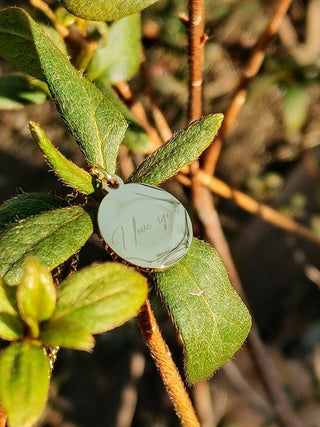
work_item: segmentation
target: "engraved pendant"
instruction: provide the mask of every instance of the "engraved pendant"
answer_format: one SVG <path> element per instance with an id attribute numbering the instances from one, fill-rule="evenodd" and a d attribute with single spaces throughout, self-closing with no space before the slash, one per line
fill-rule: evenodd
<path id="1" fill-rule="evenodd" d="M 119 256 L 130 263 L 144 268 L 163 269 L 172 265 L 182 259 L 189 249 L 191 244 L 193 235 L 190 217 L 181 203 L 173 196 L 164 190 L 150 185 L 133 183 L 124 184 L 120 177 L 114 176 L 118 186 L 114 189 L 103 181 L 103 187 L 109 192 L 101 202 L 98 212 L 98 225 L 102 236 L 110 248 Z"/>

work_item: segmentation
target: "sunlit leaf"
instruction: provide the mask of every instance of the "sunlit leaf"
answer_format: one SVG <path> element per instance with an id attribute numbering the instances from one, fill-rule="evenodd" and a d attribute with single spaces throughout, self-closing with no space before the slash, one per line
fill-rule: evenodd
<path id="1" fill-rule="evenodd" d="M 230 283 L 227 272 L 219 256 L 215 250 L 203 242 L 194 239 L 191 248 L 185 257 L 176 265 L 162 272 L 156 272 L 156 279 L 159 289 L 181 335 L 185 346 L 185 367 L 187 379 L 191 384 L 209 377 L 232 356 L 241 347 L 249 332 L 251 324 L 250 315 L 246 307 Z"/>
<path id="2" fill-rule="evenodd" d="M 61 0 L 66 9 L 75 15 L 81 18 L 86 19 L 100 21 L 110 21 L 119 19 L 129 15 L 131 15 L 144 9 L 157 1 L 158 0 L 86 0 Z"/>
<path id="3" fill-rule="evenodd" d="M 42 326 L 39 338 L 40 341 L 45 344 L 51 346 L 56 346 L 69 348 L 78 350 L 89 351 L 93 348 L 95 343 L 92 334 L 83 326 L 66 318 L 61 318 L 59 319 L 54 319 L 47 322 Z"/>
<path id="4" fill-rule="evenodd" d="M 23 324 L 19 316 L 18 310 L 16 302 L 16 294 L 15 289 L 6 285 L 0 277 L 0 338 L 7 340 L 15 340 L 23 336 L 24 329 Z"/>
<path id="5" fill-rule="evenodd" d="M 109 173 L 114 173 L 119 145 L 123 139 L 126 130 L 127 124 L 120 112 L 91 82 L 84 77 L 73 67 L 68 59 L 55 45 L 52 41 L 24 10 L 17 8 L 11 8 L 0 11 L 0 54 L 19 68 L 36 77 L 46 81 L 47 85 L 66 126 L 79 144 L 83 151 L 88 163 L 96 163 L 106 168 Z"/>
<path id="6" fill-rule="evenodd" d="M 43 212 L 66 206 L 68 205 L 63 199 L 46 194 L 38 193 L 29 193 L 25 194 L 21 194 L 6 201 L 0 207 L 0 230 L 10 224 Z"/>
<path id="7" fill-rule="evenodd" d="M 91 62 L 87 71 L 88 77 L 93 81 L 99 77 L 112 83 L 123 81 L 127 81 L 131 79 L 139 69 L 141 58 L 141 39 L 140 14 L 134 14 L 113 23 L 110 27 L 107 39 L 103 43 L 98 49 Z"/>
<path id="8" fill-rule="evenodd" d="M 48 359 L 42 347 L 35 345 L 30 342 L 25 341 L 11 344 L 0 354 L 0 399 L 3 407 L 8 417 L 10 427 L 32 427 L 43 411 L 47 398 L 48 393 L 50 372 Z"/>
<path id="9" fill-rule="evenodd" d="M 91 217 L 83 208 L 74 206 L 42 213 L 9 225 L 0 235 L 0 274 L 8 285 L 18 285 L 21 279 L 24 259 L 28 256 L 35 256 L 50 270 L 62 263 L 79 250 L 93 233 L 93 226 Z"/>
<path id="10" fill-rule="evenodd" d="M 67 184 L 85 194 L 92 194 L 95 190 L 92 183 L 92 178 L 90 174 L 83 169 L 74 164 L 73 162 L 65 158 L 63 154 L 57 149 L 53 145 L 39 125 L 30 121 L 29 125 L 32 136 L 34 140 L 38 145 L 43 153 L 46 159 L 56 174 Z"/>
<path id="11" fill-rule="evenodd" d="M 182 168 L 198 158 L 203 151 L 208 147 L 215 137 L 219 129 L 223 119 L 223 114 L 215 114 L 203 118 L 190 124 L 186 129 L 178 132 L 165 144 L 147 158 L 133 173 L 129 178 L 128 182 L 139 182 L 154 185 L 161 183 L 178 172 Z"/>
<path id="12" fill-rule="evenodd" d="M 51 274 L 36 258 L 31 257 L 27 257 L 24 262 L 22 278 L 17 290 L 17 299 L 19 310 L 21 317 L 30 328 L 33 338 L 37 338 L 39 334 L 39 323 L 40 323 L 50 318 L 54 310 L 56 301 L 56 291 Z"/>
<path id="13" fill-rule="evenodd" d="M 83 326 L 92 334 L 100 333 L 115 328 L 135 316 L 147 297 L 148 288 L 146 278 L 134 270 L 118 263 L 103 263 L 105 264 L 94 265 L 83 269 L 68 278 L 60 285 L 59 292 L 59 297 L 54 315 L 52 320 L 64 318 L 75 322 Z"/>

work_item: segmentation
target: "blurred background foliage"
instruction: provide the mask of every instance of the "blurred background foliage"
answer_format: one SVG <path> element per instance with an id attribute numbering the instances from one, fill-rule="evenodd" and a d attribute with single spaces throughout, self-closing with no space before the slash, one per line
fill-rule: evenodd
<path id="1" fill-rule="evenodd" d="M 267 50 L 267 56 L 259 73 L 250 84 L 247 100 L 225 141 L 216 174 L 231 185 L 293 217 L 320 235 L 320 148 L 320 0 L 294 0 L 275 38 Z M 241 210 L 232 202 L 216 197 L 216 204 L 255 317 L 290 398 L 305 425 L 320 427 L 320 293 L 320 272 L 319 247 L 280 230 Z M 132 426 L 178 426 L 178 422 L 134 322 L 100 337 L 93 355 L 64 351 L 56 365 L 49 407 L 41 426 L 126 426 L 119 421 L 122 413 L 131 414 Z M 27 125 L 29 120 L 38 121 L 63 153 L 79 165 L 83 165 L 82 155 L 64 129 L 52 104 L 47 98 L 47 88 L 37 80 L 19 73 L 7 63 L 0 60 L 0 200 L 4 201 L 19 192 L 44 191 L 68 196 L 68 191 L 49 173 L 42 157 L 32 142 Z M 187 11 L 187 0 L 161 0 L 142 13 L 143 61 L 138 74 L 127 76 L 136 99 L 144 104 L 151 120 L 151 98 L 157 102 L 173 130 L 185 127 L 188 92 L 187 85 L 188 74 L 186 29 L 181 18 Z M 229 105 L 235 87 L 257 39 L 267 24 L 275 3 L 265 0 L 206 0 L 206 32 L 208 36 L 204 74 L 204 113 L 224 112 Z M 267 401 L 245 348 L 226 368 L 219 371 L 210 382 L 210 399 L 215 415 L 208 426 L 276 426 L 273 412 Z M 56 29 L 52 26 L 48 17 L 35 6 L 37 2 L 16 0 L 15 5 L 25 8 L 38 20 L 77 67 L 94 75 L 97 69 L 91 59 L 101 49 L 111 49 L 107 46 L 111 31 L 114 36 L 114 47 L 121 45 L 121 36 L 112 25 L 85 22 L 71 16 L 55 0 L 47 2 L 55 13 Z M 135 162 L 150 148 L 150 138 L 115 93 L 111 92 L 131 122 L 131 137 L 127 144 L 135 153 Z M 156 311 L 164 333 L 180 368 L 182 358 L 181 349 L 166 314 L 159 305 Z M 81 254 L 80 265 L 107 258 L 93 239 Z M 103 70 L 103 63 L 95 84 L 110 94 L 112 83 L 119 81 L 116 73 Z M 181 198 L 185 197 L 177 182 L 171 181 L 166 187 Z M 132 71 L 139 67 L 139 46 L 135 45 L 138 60 L 132 62 Z M 12 1 L 0 0 L 0 7 L 12 6 Z M 195 224 L 196 234 L 201 235 L 200 227 Z M 68 28 L 68 37 L 63 38 L 64 28 Z M 195 388 L 194 397 L 199 404 L 199 396 Z"/>

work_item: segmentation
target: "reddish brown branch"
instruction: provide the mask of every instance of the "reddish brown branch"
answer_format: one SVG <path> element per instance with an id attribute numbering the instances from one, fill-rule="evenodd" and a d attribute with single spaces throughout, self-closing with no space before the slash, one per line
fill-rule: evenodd
<path id="1" fill-rule="evenodd" d="M 257 74 L 262 64 L 265 57 L 267 47 L 271 40 L 278 30 L 281 22 L 292 2 L 292 0 L 279 0 L 279 1 L 269 22 L 265 30 L 261 35 L 256 43 L 251 56 L 243 72 L 236 89 L 231 103 L 225 114 L 225 118 L 221 127 L 218 138 L 216 138 L 214 142 L 205 152 L 203 163 L 203 168 L 207 173 L 212 174 L 214 173 L 216 165 L 222 146 L 223 141 L 226 135 L 239 113 L 246 99 L 248 86 L 250 82 Z"/>
<path id="2" fill-rule="evenodd" d="M 204 9 L 203 0 L 189 0 L 189 20 L 187 24 L 188 32 L 188 52 L 189 74 L 189 90 L 188 113 L 188 118 L 189 122 L 200 118 L 202 114 L 202 87 L 203 81 L 202 77 L 203 69 L 203 61 L 205 40 L 204 31 Z"/>
<path id="3" fill-rule="evenodd" d="M 138 322 L 147 345 L 157 367 L 163 382 L 173 403 L 176 412 L 181 422 L 182 426 L 189 427 L 200 427 L 200 425 L 189 397 L 179 373 L 172 358 L 171 353 L 162 336 L 159 327 L 155 318 L 149 301 L 148 300 L 142 308 L 138 317 Z"/>

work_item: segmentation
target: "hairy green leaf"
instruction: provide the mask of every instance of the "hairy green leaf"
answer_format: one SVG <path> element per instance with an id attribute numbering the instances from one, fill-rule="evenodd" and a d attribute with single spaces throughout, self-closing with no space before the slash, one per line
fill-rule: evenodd
<path id="1" fill-rule="evenodd" d="M 68 207 L 39 214 L 10 225 L 0 235 L 0 274 L 8 285 L 17 285 L 21 278 L 24 259 L 28 256 L 35 256 L 50 270 L 62 263 L 79 250 L 93 233 L 93 225 L 90 215 L 81 207 Z"/>
<path id="2" fill-rule="evenodd" d="M 187 379 L 191 384 L 210 377 L 216 369 L 223 365 L 240 347 L 246 338 L 251 326 L 251 319 L 248 310 L 230 283 L 227 272 L 219 256 L 215 250 L 203 242 L 194 239 L 191 247 L 188 253 L 179 263 L 167 270 L 156 273 L 156 280 L 161 293 L 182 337 L 185 347 L 186 361 L 185 366 Z"/>
<path id="3" fill-rule="evenodd" d="M 140 182 L 142 183 L 156 185 L 176 174 L 179 170 L 199 157 L 202 152 L 210 145 L 217 133 L 221 125 L 223 118 L 223 114 L 214 114 L 203 118 L 190 124 L 186 129 L 178 132 L 166 143 L 148 157 L 133 173 L 128 180 L 130 182 Z"/>
<path id="4" fill-rule="evenodd" d="M 18 316 L 19 315 L 18 310 L 16 299 L 16 289 L 11 287 L 7 286 L 1 278 L 0 279 L 0 312 L 10 314 L 14 316 Z"/>
<path id="5" fill-rule="evenodd" d="M 81 18 L 98 21 L 110 21 L 119 19 L 129 15 L 131 15 L 142 10 L 156 2 L 158 0 L 89 0 L 91 1 L 83 0 L 62 0 L 62 3 L 68 11 Z"/>
<path id="6" fill-rule="evenodd" d="M 21 194 L 7 201 L 2 205 L 0 207 L 0 232 L 5 227 L 12 223 L 13 223 L 40 213 L 58 208 L 67 206 L 67 202 L 60 198 L 46 194 L 36 193 L 31 193 L 27 194 Z"/>
<path id="7" fill-rule="evenodd" d="M 146 278 L 139 273 L 130 268 L 117 263 L 105 263 L 88 267 L 76 273 L 61 284 L 59 291 L 59 297 L 53 319 L 65 318 L 73 321 L 81 325 L 93 334 L 97 333 L 101 333 L 114 328 L 122 324 L 137 314 L 138 311 L 146 299 L 148 290 Z"/>
<path id="8" fill-rule="evenodd" d="M 23 336 L 23 325 L 20 319 L 16 302 L 16 293 L 14 288 L 7 286 L 0 278 L 0 338 L 7 340 L 15 340 Z"/>
<path id="9" fill-rule="evenodd" d="M 114 173 L 119 144 L 123 140 L 127 125 L 122 115 L 114 105 L 88 80 L 84 77 L 73 67 L 68 59 L 24 10 L 17 8 L 9 8 L 0 12 L 0 47 L 4 39 L 7 44 L 6 48 L 0 50 L 1 55 L 12 62 L 23 70 L 41 79 L 45 80 L 59 112 L 69 130 L 81 147 L 88 162 L 99 164 L 107 169 L 109 173 Z"/>
<path id="10" fill-rule="evenodd" d="M 3 312 L 0 311 L 0 338 L 6 340 L 10 341 L 14 341 L 22 337 L 23 336 L 24 328 L 23 324 L 19 318 L 19 317 Z"/>
<path id="11" fill-rule="evenodd" d="M 92 194 L 95 190 L 92 183 L 92 178 L 90 174 L 83 169 L 74 164 L 73 162 L 65 158 L 53 145 L 39 125 L 33 122 L 29 122 L 30 131 L 34 140 L 38 145 L 43 153 L 46 159 L 53 169 L 56 174 L 67 184 L 85 194 Z"/>
<path id="12" fill-rule="evenodd" d="M 29 427 L 33 425 L 40 416 L 44 408 L 47 398 L 49 386 L 49 377 L 50 375 L 49 362 L 43 348 L 26 341 L 12 344 L 3 351 L 0 357 L 0 399 L 4 409 L 8 417 L 10 427 Z"/>
<path id="13" fill-rule="evenodd" d="M 123 143 L 131 150 L 135 152 L 139 152 L 144 153 L 150 152 L 151 140 L 149 136 L 146 132 L 140 125 L 136 118 L 117 94 L 113 89 L 108 81 L 102 78 L 98 78 L 100 79 L 95 80 L 95 83 L 100 90 L 106 95 L 106 97 L 112 101 L 123 115 L 128 122 L 128 128 Z"/>
<path id="14" fill-rule="evenodd" d="M 0 76 L 0 109 L 5 110 L 12 110 L 21 108 L 28 104 L 41 104 L 46 100 L 47 96 L 45 92 L 40 89 L 39 85 L 34 85 L 33 80 L 29 77 L 25 75 L 17 73 L 11 73 L 9 74 L 4 74 Z"/>
<path id="15" fill-rule="evenodd" d="M 31 257 L 27 257 L 24 262 L 22 278 L 17 290 L 17 301 L 21 317 L 30 328 L 33 338 L 38 338 L 39 332 L 39 323 L 40 323 L 50 318 L 54 310 L 56 302 L 56 291 L 51 274 L 36 258 Z"/>
<path id="16" fill-rule="evenodd" d="M 56 319 L 50 320 L 43 325 L 40 333 L 39 340 L 46 345 L 53 346 L 57 346 L 79 350 L 88 351 L 92 350 L 95 344 L 93 336 L 84 326 L 65 318 Z"/>
<path id="17" fill-rule="evenodd" d="M 141 48 L 140 44 L 141 40 L 140 15 L 137 13 L 114 22 L 110 27 L 107 39 L 103 41 L 89 65 L 87 72 L 88 78 L 94 80 L 101 77 L 111 83 L 115 83 L 121 81 L 128 81 L 135 75 L 139 68 L 141 59 Z"/>

